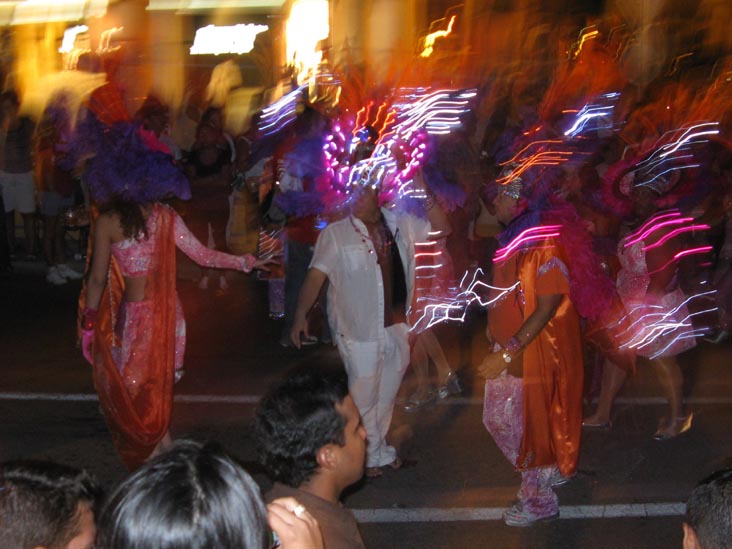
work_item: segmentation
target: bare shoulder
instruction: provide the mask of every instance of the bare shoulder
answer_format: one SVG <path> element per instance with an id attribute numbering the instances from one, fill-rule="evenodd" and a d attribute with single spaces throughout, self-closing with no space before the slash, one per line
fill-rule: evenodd
<path id="1" fill-rule="evenodd" d="M 95 232 L 98 237 L 106 237 L 113 241 L 115 241 L 123 239 L 123 232 L 120 220 L 120 216 L 117 212 L 111 211 L 100 214 L 97 219 L 96 222 Z"/>

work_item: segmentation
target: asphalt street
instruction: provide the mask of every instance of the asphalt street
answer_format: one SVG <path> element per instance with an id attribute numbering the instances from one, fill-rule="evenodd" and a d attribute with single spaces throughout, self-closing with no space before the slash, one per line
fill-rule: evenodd
<path id="1" fill-rule="evenodd" d="M 637 375 L 628 382 L 615 405 L 612 430 L 584 433 L 578 477 L 559 489 L 562 518 L 525 529 L 508 528 L 500 520 L 500 512 L 514 500 L 519 479 L 482 426 L 482 386 L 473 369 L 485 351 L 483 316 L 477 313 L 464 325 L 440 327 L 437 334 L 465 386 L 464 394 L 414 414 L 396 411 L 391 436 L 403 456 L 416 462 L 413 466 L 352 487 L 343 501 L 357 513 L 367 547 L 416 547 L 425 548 L 504 547 L 559 548 L 586 547 L 669 548 L 681 546 L 683 504 L 698 479 L 732 462 L 732 344 L 702 344 L 682 356 L 687 407 L 695 413 L 693 430 L 663 444 L 650 439 L 664 408 L 660 389 L 651 369 L 641 362 Z M 110 489 L 126 474 L 116 456 L 95 396 L 89 367 L 75 346 L 75 312 L 80 283 L 74 281 L 59 287 L 46 283 L 41 263 L 15 263 L 15 272 L 0 279 L 0 460 L 19 458 L 47 458 L 87 468 Z M 187 373 L 177 387 L 172 429 L 174 436 L 219 441 L 242 460 L 264 489 L 269 481 L 257 465 L 249 428 L 256 402 L 270 384 L 297 364 L 330 365 L 339 361 L 332 346 L 318 345 L 299 352 L 278 346 L 281 322 L 267 318 L 266 285 L 252 276 L 229 273 L 229 291 L 199 290 L 195 285 L 196 268 L 181 263 L 178 286 L 188 323 Z M 409 393 L 409 377 L 401 393 Z"/>

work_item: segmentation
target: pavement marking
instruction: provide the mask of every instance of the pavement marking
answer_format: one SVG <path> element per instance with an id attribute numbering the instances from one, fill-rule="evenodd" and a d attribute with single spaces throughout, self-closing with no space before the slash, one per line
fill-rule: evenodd
<path id="1" fill-rule="evenodd" d="M 351 509 L 359 523 L 392 523 L 415 522 L 500 521 L 505 508 L 488 508 L 407 508 Z M 685 513 L 686 503 L 646 503 L 642 504 L 583 505 L 575 506 L 560 506 L 560 519 L 636 518 L 679 516 Z"/>
<path id="2" fill-rule="evenodd" d="M 41 401 L 87 402 L 97 402 L 99 397 L 95 394 L 73 393 L 42 393 L 20 392 L 0 392 L 0 400 Z M 231 404 L 257 404 L 262 396 L 254 395 L 174 395 L 174 402 L 191 403 L 203 403 L 210 404 L 214 403 Z"/>
<path id="3" fill-rule="evenodd" d="M 0 392 L 0 400 L 39 401 L 90 402 L 98 401 L 97 395 L 92 393 L 58 393 L 14 392 Z M 175 402 L 194 404 L 200 403 L 211 404 L 257 404 L 263 395 L 174 395 Z M 662 397 L 621 397 L 614 400 L 615 404 L 649 405 L 663 405 L 667 403 L 666 399 Z M 732 396 L 724 397 L 692 397 L 684 399 L 685 404 L 712 405 L 718 404 L 727 405 L 732 404 Z M 453 397 L 437 402 L 438 405 L 446 406 L 453 405 L 483 405 L 483 398 L 459 397 Z"/>

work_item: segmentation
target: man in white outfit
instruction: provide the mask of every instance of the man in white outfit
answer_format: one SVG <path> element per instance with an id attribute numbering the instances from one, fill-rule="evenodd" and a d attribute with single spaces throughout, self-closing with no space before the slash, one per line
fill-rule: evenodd
<path id="1" fill-rule="evenodd" d="M 328 314 L 331 331 L 348 374 L 350 392 L 360 412 L 367 434 L 366 475 L 372 477 L 380 476 L 385 465 L 397 470 L 402 464 L 395 448 L 386 443 L 385 438 L 389 428 L 397 392 L 409 361 L 407 310 L 412 298 L 415 263 L 415 243 L 448 236 L 450 224 L 432 196 L 427 198 L 427 220 L 408 214 L 399 214 L 378 205 L 378 190 L 369 184 L 359 188 L 351 215 L 327 226 L 319 236 L 315 247 L 313 259 L 300 292 L 291 334 L 292 342 L 299 347 L 301 334 L 308 335 L 307 315 L 317 298 L 323 283 L 328 279 Z"/>

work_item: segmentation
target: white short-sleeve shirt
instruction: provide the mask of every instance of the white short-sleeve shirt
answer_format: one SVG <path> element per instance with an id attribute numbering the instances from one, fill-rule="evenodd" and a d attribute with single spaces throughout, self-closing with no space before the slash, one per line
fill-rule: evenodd
<path id="1" fill-rule="evenodd" d="M 384 289 L 380 266 L 377 262 L 377 255 L 369 238 L 363 237 L 369 233 L 366 227 L 357 217 L 350 216 L 326 226 L 319 236 L 310 266 L 326 274 L 330 283 L 328 290 L 328 315 L 331 328 L 335 336 L 354 341 L 381 341 L 384 337 Z M 411 303 L 414 276 L 415 258 L 414 243 L 427 240 L 430 229 L 429 221 L 407 214 L 397 214 L 383 207 L 382 213 L 397 243 L 404 268 L 408 295 L 407 304 Z"/>

